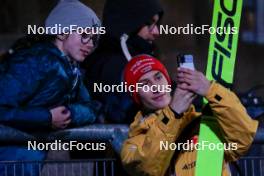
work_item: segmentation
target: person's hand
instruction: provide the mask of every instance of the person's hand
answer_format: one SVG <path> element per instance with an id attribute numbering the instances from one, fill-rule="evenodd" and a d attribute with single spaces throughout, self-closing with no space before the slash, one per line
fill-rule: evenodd
<path id="1" fill-rule="evenodd" d="M 63 129 L 65 128 L 70 124 L 71 120 L 70 118 L 71 114 L 69 110 L 65 107 L 64 106 L 61 106 L 54 108 L 50 110 L 50 112 L 52 116 L 52 127 L 55 129 Z"/>
<path id="2" fill-rule="evenodd" d="M 179 67 L 178 70 L 178 72 L 177 79 L 179 83 L 178 87 L 184 90 L 190 91 L 194 93 L 199 95 L 204 96 L 206 95 L 209 89 L 211 84 L 209 80 L 205 77 L 203 73 L 197 71 Z"/>
<path id="3" fill-rule="evenodd" d="M 196 96 L 194 93 L 183 89 L 179 88 L 179 84 L 175 91 L 171 101 L 170 106 L 173 110 L 179 114 L 181 114 L 185 112 L 189 108 Z"/>

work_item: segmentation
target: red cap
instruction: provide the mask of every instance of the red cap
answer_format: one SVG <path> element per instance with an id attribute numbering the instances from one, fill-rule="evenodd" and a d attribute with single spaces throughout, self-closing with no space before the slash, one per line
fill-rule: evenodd
<path id="1" fill-rule="evenodd" d="M 168 73 L 167 69 L 165 67 L 160 61 L 153 57 L 149 55 L 143 54 L 144 55 L 139 55 L 132 58 L 128 63 L 125 68 L 124 73 L 124 79 L 128 86 L 132 85 L 136 86 L 136 85 L 141 77 L 145 74 L 151 71 L 156 70 L 160 71 L 164 75 L 167 80 L 169 84 L 171 84 L 171 80 Z M 140 100 L 136 91 L 134 91 L 132 95 L 133 98 L 136 103 L 140 104 Z"/>

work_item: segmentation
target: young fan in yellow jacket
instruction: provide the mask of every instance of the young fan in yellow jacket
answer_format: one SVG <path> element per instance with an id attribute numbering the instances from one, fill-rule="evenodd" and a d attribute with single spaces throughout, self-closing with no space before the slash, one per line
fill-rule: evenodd
<path id="1" fill-rule="evenodd" d="M 224 144 L 232 146 L 226 148 L 225 153 L 222 176 L 230 175 L 228 162 L 234 161 L 246 153 L 251 145 L 258 126 L 258 122 L 251 119 L 235 94 L 217 83 L 208 81 L 204 75 L 200 72 L 182 68 L 179 68 L 177 77 L 178 85 L 172 96 L 169 90 L 171 83 L 168 73 L 164 66 L 156 59 L 151 56 L 145 55 L 140 55 L 132 59 L 125 68 L 124 76 L 128 86 L 138 87 L 137 90 L 130 90 L 134 101 L 138 103 L 142 110 L 136 116 L 134 121 L 130 127 L 129 138 L 124 142 L 121 154 L 122 163 L 129 174 L 133 176 L 162 176 L 167 175 L 188 176 L 193 176 L 195 172 L 195 166 L 197 151 L 194 147 L 186 150 L 177 148 L 176 150 L 164 147 L 167 143 L 169 145 L 183 143 L 188 143 L 190 147 L 197 143 L 199 128 L 199 122 L 201 113 L 196 112 L 192 102 L 196 95 L 200 95 L 208 100 L 209 108 L 219 124 Z M 208 163 L 208 168 L 209 166 L 214 163 Z M 150 91 L 146 91 L 148 87 Z"/>

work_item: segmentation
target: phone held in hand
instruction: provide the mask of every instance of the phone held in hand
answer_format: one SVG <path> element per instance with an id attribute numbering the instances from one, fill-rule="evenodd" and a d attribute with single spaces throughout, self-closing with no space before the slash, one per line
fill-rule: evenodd
<path id="1" fill-rule="evenodd" d="M 179 67 L 191 69 L 191 70 L 195 70 L 193 59 L 193 56 L 191 55 L 178 55 L 177 58 L 177 62 Z"/>

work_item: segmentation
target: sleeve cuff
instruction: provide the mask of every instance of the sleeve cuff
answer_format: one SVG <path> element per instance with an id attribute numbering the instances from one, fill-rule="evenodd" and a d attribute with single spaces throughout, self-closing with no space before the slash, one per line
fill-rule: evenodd
<path id="1" fill-rule="evenodd" d="M 181 119 L 179 118 L 183 117 L 184 114 L 182 113 L 180 114 L 175 111 L 169 106 L 169 109 L 173 112 L 174 116 L 176 119 Z"/>
<path id="2" fill-rule="evenodd" d="M 206 95 L 205 96 L 206 99 L 210 102 L 217 102 L 215 101 L 219 102 L 223 99 L 222 98 L 226 96 L 227 90 L 227 89 L 222 86 L 214 81 L 213 82 L 212 80 L 211 85 Z"/>

